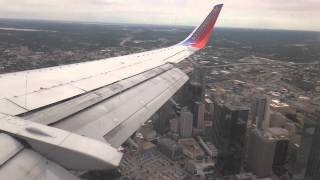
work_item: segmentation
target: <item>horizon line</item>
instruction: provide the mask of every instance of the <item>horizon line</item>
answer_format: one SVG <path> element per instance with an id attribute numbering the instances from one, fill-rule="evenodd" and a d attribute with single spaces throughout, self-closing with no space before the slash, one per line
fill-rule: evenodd
<path id="1" fill-rule="evenodd" d="M 54 22 L 64 23 L 68 23 L 72 24 L 73 23 L 93 25 L 124 25 L 151 26 L 159 26 L 184 27 L 193 28 L 197 26 L 198 25 L 185 25 L 181 24 L 177 25 L 169 24 L 161 24 L 143 23 L 125 22 L 127 23 L 121 22 L 117 22 L 97 21 L 93 21 L 73 20 L 68 20 L 50 19 L 46 19 L 26 18 L 1 18 L 0 16 L 0 21 L 3 20 L 10 20 L 25 21 Z M 306 32 L 316 32 L 320 33 L 320 30 L 299 29 L 292 29 L 278 28 L 280 29 L 272 28 L 261 28 L 253 27 L 233 26 L 221 26 L 217 25 L 217 28 L 233 29 L 252 30 L 261 30 L 280 31 L 287 31 Z"/>

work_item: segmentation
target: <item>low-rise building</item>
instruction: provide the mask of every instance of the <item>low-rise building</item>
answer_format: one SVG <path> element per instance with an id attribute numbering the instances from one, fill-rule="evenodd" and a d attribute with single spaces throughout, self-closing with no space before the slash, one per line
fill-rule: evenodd
<path id="1" fill-rule="evenodd" d="M 168 157 L 173 160 L 175 160 L 179 159 L 182 155 L 182 150 L 181 146 L 171 139 L 167 138 L 161 138 L 160 140 L 159 138 L 158 147 L 159 151 L 166 155 Z"/>
<path id="2" fill-rule="evenodd" d="M 199 178 L 197 179 L 204 179 L 202 180 L 208 179 L 208 176 L 211 176 L 211 178 L 214 174 L 214 167 L 215 163 L 211 160 L 188 160 L 186 164 L 186 170 L 190 173 L 197 177 Z"/>
<path id="3" fill-rule="evenodd" d="M 202 149 L 199 144 L 198 144 L 194 138 L 188 138 L 184 139 L 179 139 L 178 142 L 182 149 L 183 154 L 190 158 L 191 159 L 202 159 L 205 155 L 204 151 Z"/>

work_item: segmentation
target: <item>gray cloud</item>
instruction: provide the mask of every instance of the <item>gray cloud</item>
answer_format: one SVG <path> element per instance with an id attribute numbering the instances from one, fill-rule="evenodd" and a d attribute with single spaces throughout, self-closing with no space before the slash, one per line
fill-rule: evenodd
<path id="1" fill-rule="evenodd" d="M 263 1 L 265 2 L 267 7 L 272 10 L 279 11 L 290 12 L 295 13 L 304 12 L 302 13 L 309 12 L 311 13 L 318 12 L 320 8 L 320 1 L 318 0 L 297 0 L 283 1 L 269 0 L 267 1 Z"/>
<path id="2" fill-rule="evenodd" d="M 212 0 L 177 0 L 63 0 L 0 0 L 0 18 L 24 18 L 39 19 L 62 20 L 95 21 L 129 23 L 138 23 L 182 25 L 197 25 L 202 19 L 211 9 L 213 5 Z M 225 5 L 218 23 L 220 26 L 266 28 L 297 29 L 316 30 L 320 30 L 319 18 L 320 16 L 320 0 L 244 0 L 240 1 L 236 0 L 221 0 Z"/>

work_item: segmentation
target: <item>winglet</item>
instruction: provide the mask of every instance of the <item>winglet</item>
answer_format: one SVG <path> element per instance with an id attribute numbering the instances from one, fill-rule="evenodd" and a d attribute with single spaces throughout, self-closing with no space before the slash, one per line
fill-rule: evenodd
<path id="1" fill-rule="evenodd" d="M 223 4 L 219 4 L 219 5 L 214 6 L 213 10 L 210 13 L 202 23 L 183 41 L 180 44 L 187 46 L 193 47 L 199 49 L 204 48 L 207 43 L 212 33 L 216 22 L 220 12 L 223 6 Z"/>

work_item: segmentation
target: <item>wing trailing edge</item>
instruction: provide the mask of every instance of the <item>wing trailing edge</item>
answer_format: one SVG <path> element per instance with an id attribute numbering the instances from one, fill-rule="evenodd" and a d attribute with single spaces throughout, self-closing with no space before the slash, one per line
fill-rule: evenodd
<path id="1" fill-rule="evenodd" d="M 105 142 L 95 140 L 84 136 L 41 124 L 26 120 L 19 117 L 7 116 L 0 119 L 1 126 L 0 131 L 10 135 L 27 143 L 31 148 L 40 153 L 47 158 L 63 166 L 64 168 L 76 170 L 101 170 L 112 169 L 118 166 L 123 154 L 109 144 Z"/>

